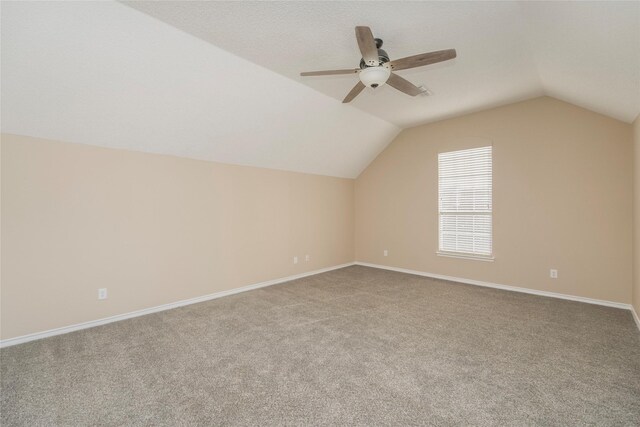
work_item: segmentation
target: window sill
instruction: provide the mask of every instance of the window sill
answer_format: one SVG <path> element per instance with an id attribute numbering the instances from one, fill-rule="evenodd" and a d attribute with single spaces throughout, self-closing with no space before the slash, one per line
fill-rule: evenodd
<path id="1" fill-rule="evenodd" d="M 437 256 L 448 257 L 462 259 L 476 260 L 479 261 L 492 262 L 496 259 L 492 256 L 478 255 L 452 252 L 436 251 Z"/>

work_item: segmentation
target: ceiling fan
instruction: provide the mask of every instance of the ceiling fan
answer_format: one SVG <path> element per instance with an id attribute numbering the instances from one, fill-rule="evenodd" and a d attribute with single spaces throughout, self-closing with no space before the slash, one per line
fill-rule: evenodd
<path id="1" fill-rule="evenodd" d="M 347 74 L 358 74 L 360 80 L 344 99 L 343 104 L 351 101 L 366 87 L 376 88 L 387 83 L 394 88 L 413 97 L 426 91 L 426 88 L 417 86 L 393 72 L 395 71 L 413 68 L 449 60 L 456 57 L 456 49 L 449 49 L 420 54 L 390 61 L 388 54 L 381 48 L 383 43 L 382 39 L 374 38 L 370 28 L 365 26 L 356 26 L 355 30 L 357 42 L 362 56 L 359 67 L 354 69 L 333 70 L 302 72 L 300 76 L 317 76 Z"/>

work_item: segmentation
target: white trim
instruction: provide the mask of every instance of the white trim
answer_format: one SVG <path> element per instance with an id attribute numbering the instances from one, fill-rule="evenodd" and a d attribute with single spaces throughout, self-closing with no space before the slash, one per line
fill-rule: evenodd
<path id="1" fill-rule="evenodd" d="M 401 268 L 355 261 L 355 265 L 363 266 L 400 272 L 405 273 L 461 283 L 505 290 L 555 298 L 575 301 L 624 309 L 632 310 L 632 305 L 610 301 L 570 295 L 519 287 L 498 284 L 470 279 L 448 276 Z"/>
<path id="2" fill-rule="evenodd" d="M 442 251 L 438 250 L 440 251 L 436 251 L 436 255 L 438 256 L 454 258 L 460 259 L 479 260 L 477 261 L 493 262 L 495 258 L 492 256 L 473 254 L 460 253 L 454 252 Z"/>
<path id="3" fill-rule="evenodd" d="M 11 346 L 53 336 L 67 333 L 102 325 L 123 320 L 193 304 L 208 301 L 214 299 L 290 281 L 338 269 L 356 264 L 352 262 L 294 275 L 262 282 L 242 287 L 218 292 L 202 296 L 165 304 L 96 320 L 89 321 L 81 323 L 30 334 L 4 340 L 0 340 L 0 348 Z"/>
<path id="4" fill-rule="evenodd" d="M 632 315 L 639 330 L 640 330 L 640 317 L 633 306 L 630 309 L 632 313 Z"/>

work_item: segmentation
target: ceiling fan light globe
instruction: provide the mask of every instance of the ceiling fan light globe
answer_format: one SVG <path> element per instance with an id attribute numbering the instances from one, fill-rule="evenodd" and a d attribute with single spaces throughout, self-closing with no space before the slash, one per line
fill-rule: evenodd
<path id="1" fill-rule="evenodd" d="M 367 67 L 360 71 L 359 76 L 362 83 L 367 87 L 376 88 L 385 84 L 389 77 L 391 72 L 389 68 L 382 66 L 375 67 Z"/>

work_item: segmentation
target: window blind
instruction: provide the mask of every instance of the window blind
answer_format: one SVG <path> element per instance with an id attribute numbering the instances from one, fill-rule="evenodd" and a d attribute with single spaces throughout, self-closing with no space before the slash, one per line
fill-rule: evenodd
<path id="1" fill-rule="evenodd" d="M 455 253 L 466 255 L 491 256 L 492 252 L 492 146 L 441 153 L 438 156 L 439 198 L 439 251 Z"/>

